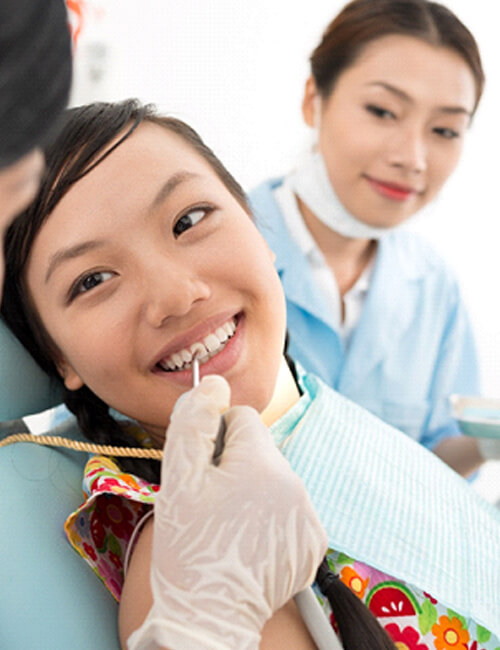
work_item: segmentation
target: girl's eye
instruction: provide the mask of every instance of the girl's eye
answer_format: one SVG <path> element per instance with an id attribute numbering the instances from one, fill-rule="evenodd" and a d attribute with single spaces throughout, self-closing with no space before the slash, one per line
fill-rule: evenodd
<path id="1" fill-rule="evenodd" d="M 177 238 L 185 231 L 193 227 L 205 217 L 214 209 L 210 206 L 199 207 L 201 206 L 191 209 L 179 218 L 174 225 L 173 230 L 174 236 Z"/>
<path id="2" fill-rule="evenodd" d="M 110 279 L 114 276 L 114 273 L 105 271 L 98 271 L 96 272 L 88 273 L 77 280 L 70 290 L 69 297 L 70 300 L 74 299 L 77 295 L 85 293 L 93 289 L 97 286 Z"/>
<path id="3" fill-rule="evenodd" d="M 453 139 L 461 137 L 459 132 L 449 128 L 445 128 L 437 127 L 433 129 L 433 132 L 442 137 L 446 139 Z"/>
<path id="4" fill-rule="evenodd" d="M 388 110 L 376 105 L 369 104 L 365 107 L 367 111 L 371 113 L 377 117 L 383 119 L 395 119 L 396 115 L 392 111 Z"/>

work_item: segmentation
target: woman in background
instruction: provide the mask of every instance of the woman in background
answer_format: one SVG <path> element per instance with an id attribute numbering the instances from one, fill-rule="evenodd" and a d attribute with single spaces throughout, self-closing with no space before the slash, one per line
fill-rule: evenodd
<path id="1" fill-rule="evenodd" d="M 311 56 L 311 75 L 306 84 L 302 108 L 305 123 L 315 130 L 316 144 L 286 177 L 265 182 L 249 195 L 261 230 L 277 257 L 276 264 L 286 294 L 291 356 L 331 386 L 430 449 L 462 475 L 468 475 L 487 458 L 500 456 L 500 445 L 488 440 L 476 440 L 460 435 L 447 403 L 452 393 L 479 394 L 478 360 L 469 321 L 454 275 L 420 237 L 398 227 L 435 198 L 454 169 L 462 151 L 464 139 L 482 95 L 484 79 L 478 47 L 470 32 L 447 7 L 425 0 L 353 0 L 331 22 Z"/>

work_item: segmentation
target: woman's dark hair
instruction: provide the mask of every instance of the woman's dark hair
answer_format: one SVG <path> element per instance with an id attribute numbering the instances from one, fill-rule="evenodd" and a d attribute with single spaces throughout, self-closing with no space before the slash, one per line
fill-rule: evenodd
<path id="1" fill-rule="evenodd" d="M 71 186 L 97 165 L 129 136 L 142 121 L 154 123 L 178 135 L 206 160 L 229 191 L 245 210 L 249 210 L 243 190 L 194 130 L 181 121 L 173 118 L 158 116 L 151 106 L 144 106 L 134 99 L 118 103 L 98 103 L 69 110 L 65 114 L 64 125 L 56 141 L 51 145 L 46 154 L 46 170 L 39 193 L 34 201 L 14 222 L 7 230 L 4 247 L 6 266 L 5 285 L 1 313 L 6 323 L 39 365 L 53 380 L 61 385 L 64 403 L 76 417 L 81 430 L 87 438 L 98 443 L 137 447 L 137 440 L 110 414 L 109 407 L 101 399 L 85 386 L 75 391 L 67 390 L 57 370 L 59 351 L 43 325 L 35 309 L 25 282 L 26 266 L 33 243 L 42 225 Z M 346 650 L 395 650 L 395 646 L 370 612 L 342 581 L 331 573 L 325 560 L 318 572 L 318 584 L 330 602 Z M 155 483 L 160 483 L 160 463 L 156 461 L 124 458 L 119 461 L 122 468 Z"/>
<path id="2" fill-rule="evenodd" d="M 425 0 L 354 0 L 345 6 L 326 28 L 320 42 L 310 56 L 311 70 L 319 94 L 325 99 L 330 95 L 340 74 L 354 63 L 367 44 L 379 38 L 390 35 L 403 35 L 415 37 L 435 46 L 448 48 L 460 55 L 470 68 L 476 84 L 476 97 L 475 110 L 480 100 L 484 85 L 484 75 L 478 46 L 472 34 L 465 26 L 449 9 L 438 3 Z"/>

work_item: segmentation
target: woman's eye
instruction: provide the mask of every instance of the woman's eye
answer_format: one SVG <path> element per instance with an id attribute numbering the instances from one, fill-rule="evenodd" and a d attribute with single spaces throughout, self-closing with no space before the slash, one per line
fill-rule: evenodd
<path id="1" fill-rule="evenodd" d="M 382 107 L 375 105 L 370 104 L 365 107 L 367 111 L 371 113 L 377 117 L 383 119 L 395 119 L 396 115 L 391 111 Z"/>
<path id="2" fill-rule="evenodd" d="M 93 289 L 114 276 L 114 273 L 105 271 L 100 271 L 87 274 L 80 278 L 71 288 L 69 296 L 70 300 L 76 297 L 77 295 L 85 293 Z"/>
<path id="3" fill-rule="evenodd" d="M 442 137 L 446 139 L 452 139 L 459 138 L 461 134 L 457 131 L 449 128 L 445 128 L 437 127 L 433 129 L 433 132 Z"/>
<path id="4" fill-rule="evenodd" d="M 175 223 L 173 229 L 174 236 L 177 238 L 185 231 L 193 227 L 211 212 L 214 208 L 207 206 L 202 207 L 191 208 L 190 210 L 182 215 Z"/>

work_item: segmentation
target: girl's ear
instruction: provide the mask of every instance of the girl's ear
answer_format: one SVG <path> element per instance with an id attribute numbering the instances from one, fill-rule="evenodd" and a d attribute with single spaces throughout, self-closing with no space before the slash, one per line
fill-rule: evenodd
<path id="1" fill-rule="evenodd" d="M 63 359 L 57 363 L 57 369 L 59 373 L 63 379 L 65 387 L 69 390 L 75 391 L 79 389 L 85 385 L 83 381 L 73 367 L 67 361 Z"/>
<path id="2" fill-rule="evenodd" d="M 319 100 L 319 97 L 314 79 L 311 75 L 307 80 L 305 86 L 302 104 L 302 112 L 305 123 L 310 127 L 315 129 L 317 126 L 317 116 Z"/>

